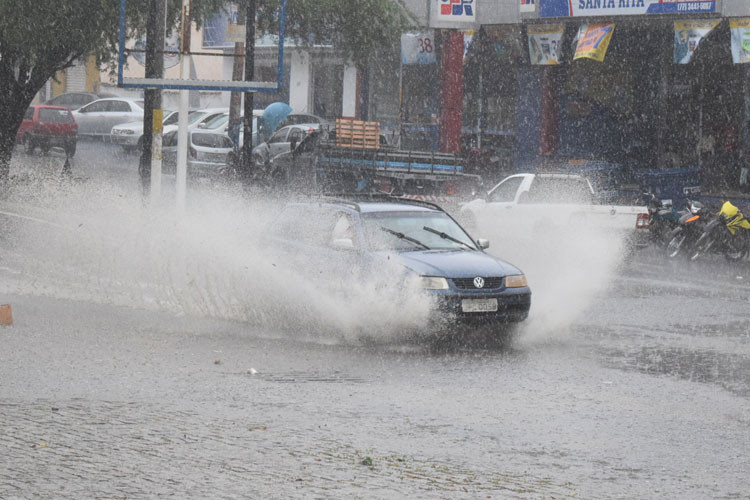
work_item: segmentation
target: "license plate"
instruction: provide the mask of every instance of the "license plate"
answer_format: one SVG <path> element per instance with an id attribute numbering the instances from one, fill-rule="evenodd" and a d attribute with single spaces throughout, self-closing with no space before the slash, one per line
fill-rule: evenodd
<path id="1" fill-rule="evenodd" d="M 490 298 L 488 299 L 462 299 L 462 311 L 466 313 L 479 312 L 494 312 L 498 310 L 498 303 L 496 298 Z"/>

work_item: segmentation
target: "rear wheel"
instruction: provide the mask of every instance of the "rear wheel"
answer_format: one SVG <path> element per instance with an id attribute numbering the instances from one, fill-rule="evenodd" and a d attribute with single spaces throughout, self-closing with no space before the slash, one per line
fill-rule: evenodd
<path id="1" fill-rule="evenodd" d="M 32 138 L 28 133 L 24 137 L 24 149 L 27 154 L 33 154 L 34 150 L 36 147 L 36 145 Z"/>

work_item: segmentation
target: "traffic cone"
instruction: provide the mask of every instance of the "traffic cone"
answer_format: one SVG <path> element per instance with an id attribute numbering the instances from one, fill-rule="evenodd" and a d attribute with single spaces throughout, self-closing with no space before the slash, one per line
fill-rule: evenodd
<path id="1" fill-rule="evenodd" d="M 11 306 L 6 304 L 7 305 L 0 305 L 0 325 L 11 325 L 13 321 L 12 318 L 12 313 Z"/>

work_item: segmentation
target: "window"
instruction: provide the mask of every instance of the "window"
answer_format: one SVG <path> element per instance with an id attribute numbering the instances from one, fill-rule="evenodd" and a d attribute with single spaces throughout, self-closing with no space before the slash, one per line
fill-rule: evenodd
<path id="1" fill-rule="evenodd" d="M 537 176 L 532 184 L 525 201 L 529 203 L 588 204 L 592 203 L 592 195 L 588 185 L 585 179 L 578 177 L 541 177 Z"/>
<path id="2" fill-rule="evenodd" d="M 201 147 L 216 148 L 224 148 L 231 149 L 233 145 L 231 140 L 228 136 L 215 133 L 193 133 L 192 136 L 191 141 L 193 145 Z"/>
<path id="3" fill-rule="evenodd" d="M 86 106 L 79 111 L 83 113 L 99 112 L 103 112 L 109 110 L 109 101 L 96 101 Z"/>
<path id="4" fill-rule="evenodd" d="M 70 123 L 74 122 L 73 117 L 67 109 L 62 109 L 40 108 L 39 113 L 39 121 L 42 122 L 65 123 Z"/>
<path id="5" fill-rule="evenodd" d="M 109 101 L 109 106 L 108 111 L 113 112 L 131 112 L 131 107 L 129 103 L 125 101 L 119 101 Z"/>
<path id="6" fill-rule="evenodd" d="M 34 110 L 35 112 L 35 108 L 34 106 L 30 106 L 26 111 L 24 115 L 24 120 L 33 120 Z"/>
<path id="7" fill-rule="evenodd" d="M 268 141 L 269 145 L 271 143 L 275 143 L 286 142 L 286 138 L 289 131 L 289 129 L 285 128 L 283 128 L 274 133 Z"/>
<path id="8" fill-rule="evenodd" d="M 167 115 L 163 122 L 163 125 L 166 125 L 177 124 L 179 117 L 179 113 L 177 112 L 171 112 L 171 113 Z M 189 122 L 190 120 L 190 115 L 189 117 Z"/>
<path id="9" fill-rule="evenodd" d="M 490 201 L 495 202 L 511 202 L 515 200 L 515 195 L 524 179 L 524 177 L 512 177 L 503 182 L 492 191 L 490 195 Z"/>
<path id="10" fill-rule="evenodd" d="M 303 137 L 303 132 L 299 129 L 292 129 L 289 134 L 287 143 L 288 142 L 294 142 L 299 143 Z"/>

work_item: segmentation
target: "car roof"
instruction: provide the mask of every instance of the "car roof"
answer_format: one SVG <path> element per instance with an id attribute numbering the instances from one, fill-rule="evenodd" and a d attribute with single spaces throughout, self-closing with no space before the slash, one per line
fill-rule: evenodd
<path id="1" fill-rule="evenodd" d="M 28 107 L 32 107 L 42 109 L 52 109 L 65 110 L 70 111 L 70 109 L 64 106 L 53 105 L 43 104 L 35 104 Z"/>
<path id="2" fill-rule="evenodd" d="M 332 206 L 345 207 L 363 213 L 402 212 L 406 211 L 419 212 L 439 212 L 444 213 L 443 209 L 437 205 L 432 203 L 389 196 L 373 194 L 372 195 L 363 194 L 345 198 L 331 197 L 326 197 L 322 203 Z"/>

